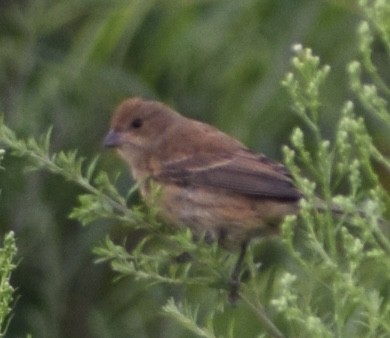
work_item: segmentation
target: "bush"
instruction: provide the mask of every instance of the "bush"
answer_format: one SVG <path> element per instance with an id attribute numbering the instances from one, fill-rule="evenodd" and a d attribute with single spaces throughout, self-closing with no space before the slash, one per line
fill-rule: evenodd
<path id="1" fill-rule="evenodd" d="M 237 308 L 232 308 L 227 301 L 228 283 L 235 256 L 213 245 L 193 241 L 189 232 L 173 232 L 156 218 L 157 210 L 136 202 L 136 185 L 126 192 L 122 187 L 123 177 L 108 175 L 102 167 L 110 167 L 98 158 L 87 160 L 76 151 L 51 151 L 51 131 L 39 138 L 20 138 L 2 122 L 0 126 L 0 139 L 4 147 L 14 156 L 27 160 L 32 169 L 43 169 L 61 176 L 84 190 L 78 194 L 78 205 L 70 210 L 70 218 L 90 227 L 99 227 L 100 235 L 84 242 L 101 242 L 94 250 L 96 262 L 109 262 L 117 281 L 110 289 L 99 286 L 99 292 L 118 293 L 116 307 L 102 304 L 90 314 L 88 332 L 95 336 L 124 335 L 136 332 L 137 336 L 152 336 L 164 328 L 167 336 L 184 335 L 180 326 L 197 336 L 210 337 L 222 336 L 327 337 L 385 337 L 390 334 L 389 265 L 390 244 L 385 216 L 389 206 L 389 197 L 373 164 L 388 173 L 390 162 L 374 144 L 363 119 L 356 110 L 363 109 L 380 121 L 386 130 L 390 128 L 388 104 L 389 89 L 373 59 L 375 44 L 381 43 L 389 57 L 390 43 L 389 15 L 390 5 L 380 0 L 371 2 L 361 1 L 360 7 L 367 20 L 360 24 L 358 32 L 361 61 L 352 61 L 348 67 L 351 88 L 358 99 L 344 101 L 332 135 L 322 125 L 326 119 L 322 91 L 333 69 L 329 66 L 323 66 L 319 57 L 313 55 L 310 49 L 295 44 L 292 69 L 282 81 L 292 99 L 293 108 L 301 122 L 301 127 L 294 130 L 291 139 L 292 148 L 284 148 L 285 160 L 298 186 L 305 194 L 299 217 L 287 217 L 282 226 L 281 243 L 275 239 L 251 245 L 247 254 Z M 118 2 L 116 9 L 104 17 L 101 34 L 91 40 L 86 59 L 67 58 L 75 72 L 62 74 L 63 79 L 71 80 L 81 70 L 88 75 L 86 62 L 93 59 L 93 66 L 110 58 L 108 47 L 106 54 L 97 46 L 115 44 L 115 38 L 126 39 L 136 29 L 137 19 L 128 27 L 118 16 L 124 5 Z M 175 84 L 177 77 L 164 79 L 165 65 L 175 67 L 166 60 L 160 64 L 146 65 L 136 58 L 131 62 L 144 67 L 143 76 L 155 77 L 150 81 L 157 87 L 168 88 L 182 94 Z M 61 289 L 61 276 L 60 272 L 51 285 L 47 283 L 47 305 L 55 309 L 54 318 L 61 316 L 62 309 L 59 300 L 65 299 L 68 293 Z M 174 39 L 167 31 L 162 31 L 154 48 L 161 55 Z M 45 89 L 43 99 L 50 100 L 55 83 L 46 81 L 50 78 L 43 70 L 41 89 Z M 133 4 L 127 8 L 139 21 L 152 7 Z M 168 73 L 184 77 L 184 82 L 208 82 L 196 75 L 197 67 L 190 68 L 193 73 Z M 184 14 L 192 16 L 191 6 L 171 13 L 177 26 L 193 21 L 180 22 Z M 144 323 L 156 319 L 156 313 L 161 313 L 179 323 L 160 321 L 148 327 Z M 214 20 L 218 17 L 216 8 L 199 6 L 198 10 Z M 52 332 L 51 337 L 62 331 L 54 327 L 36 329 L 36 335 Z M 54 213 L 45 210 L 37 217 L 45 222 L 55 219 Z M 184 251 L 190 254 L 193 260 L 179 264 L 176 258 Z M 175 62 L 188 63 L 192 54 L 179 53 Z M 238 69 L 231 75 L 225 68 L 224 79 L 229 81 L 246 70 Z M 208 44 L 205 36 L 206 51 L 219 54 L 215 42 Z M 114 228 L 112 235 L 100 241 L 108 223 Z M 68 183 L 60 182 L 56 189 L 66 193 Z M 209 98 L 201 97 L 198 105 L 204 109 Z M 35 98 L 26 101 L 26 107 L 41 102 Z M 106 317 L 107 313 L 115 317 L 116 328 Z M 48 265 L 58 264 L 53 257 L 46 257 Z M 238 80 L 226 95 L 241 87 Z M 165 19 L 152 11 L 151 15 L 156 21 Z M 93 29 L 80 31 L 91 38 Z M 221 109 L 232 103 L 225 97 Z M 36 178 L 31 184 L 35 187 L 43 178 Z M 147 26 L 143 36 L 151 40 Z M 70 88 L 64 88 L 66 94 L 75 95 Z M 136 281 L 129 289 L 128 277 Z M 103 100 L 90 93 L 90 100 Z M 57 234 L 53 231 L 51 243 L 55 243 Z M 72 123 L 70 119 L 61 121 L 64 126 Z M 53 139 L 58 141 L 63 135 L 56 133 Z M 74 50 L 85 49 L 81 42 Z M 32 326 L 45 326 L 37 320 Z M 251 83 L 244 74 L 241 81 Z M 226 55 L 236 61 L 234 53 Z M 331 211 L 337 207 L 337 218 Z M 219 92 L 217 85 L 210 93 Z M 74 246 L 66 243 L 71 253 Z M 251 55 L 248 49 L 242 55 Z M 32 320 L 42 316 L 36 313 Z M 161 305 L 157 311 L 154 303 Z M 114 36 L 119 30 L 123 35 Z"/>

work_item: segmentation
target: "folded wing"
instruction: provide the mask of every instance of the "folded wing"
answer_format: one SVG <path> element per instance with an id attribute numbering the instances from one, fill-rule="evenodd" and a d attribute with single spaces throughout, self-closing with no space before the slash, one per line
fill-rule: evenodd
<path id="1" fill-rule="evenodd" d="M 258 198 L 269 198 L 286 201 L 296 201 L 300 199 L 301 195 L 293 184 L 290 175 L 282 165 L 269 159 L 262 155 L 252 153 L 245 149 L 233 154 L 229 154 L 219 155 L 203 153 L 184 158 L 180 160 L 166 163 L 160 168 L 160 172 L 156 176 L 156 180 L 170 181 L 180 185 L 189 185 L 219 188 L 231 192 L 250 196 Z"/>

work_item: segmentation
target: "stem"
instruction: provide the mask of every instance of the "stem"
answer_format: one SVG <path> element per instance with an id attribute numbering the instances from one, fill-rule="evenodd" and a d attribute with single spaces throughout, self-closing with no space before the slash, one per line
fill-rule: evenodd
<path id="1" fill-rule="evenodd" d="M 251 308 L 258 319 L 265 329 L 272 337 L 277 338 L 285 338 L 285 335 L 279 330 L 268 316 L 264 308 L 260 302 L 257 302 L 257 304 L 252 303 L 242 292 L 239 292 L 239 297 Z"/>

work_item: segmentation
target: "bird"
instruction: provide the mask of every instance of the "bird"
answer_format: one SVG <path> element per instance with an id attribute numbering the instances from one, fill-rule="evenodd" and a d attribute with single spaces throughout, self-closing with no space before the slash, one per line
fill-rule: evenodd
<path id="1" fill-rule="evenodd" d="M 162 102 L 133 97 L 124 100 L 114 111 L 109 130 L 104 140 L 104 147 L 114 148 L 129 166 L 133 177 L 139 183 L 141 196 L 147 204 L 151 197 L 153 183 L 162 187 L 157 202 L 160 219 L 178 228 L 189 228 L 196 238 L 203 237 L 216 241 L 227 250 L 239 250 L 240 254 L 232 275 L 232 283 L 237 283 L 241 265 L 249 242 L 252 238 L 276 235 L 281 231 L 279 226 L 287 214 L 298 214 L 300 201 L 302 195 L 295 185 L 289 172 L 282 164 L 250 149 L 236 139 L 208 124 L 183 116 Z"/>

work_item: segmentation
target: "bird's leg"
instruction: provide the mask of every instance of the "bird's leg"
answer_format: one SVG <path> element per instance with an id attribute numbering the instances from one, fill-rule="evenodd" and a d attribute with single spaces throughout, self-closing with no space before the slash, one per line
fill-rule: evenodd
<path id="1" fill-rule="evenodd" d="M 231 275 L 230 282 L 230 286 L 229 299 L 230 303 L 234 305 L 239 297 L 238 293 L 240 284 L 240 278 L 241 266 L 243 262 L 246 252 L 248 243 L 244 242 L 241 246 L 240 253 L 238 258 Z"/>

